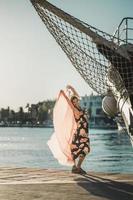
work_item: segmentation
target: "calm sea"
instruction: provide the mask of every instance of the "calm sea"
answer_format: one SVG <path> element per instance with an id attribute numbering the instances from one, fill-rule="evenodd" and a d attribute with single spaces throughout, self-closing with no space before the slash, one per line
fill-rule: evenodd
<path id="1" fill-rule="evenodd" d="M 57 169 L 70 169 L 70 167 L 63 166 L 59 164 L 54 158 L 51 153 L 46 143 L 50 137 L 54 129 L 46 128 L 0 128 L 0 167 L 29 167 Z M 126 173 L 133 173 L 133 148 L 130 143 L 128 136 L 125 134 L 120 134 L 116 131 L 112 130 L 104 130 L 90 129 L 91 153 L 87 157 L 83 165 L 84 169 L 91 171 L 103 172 Z"/>

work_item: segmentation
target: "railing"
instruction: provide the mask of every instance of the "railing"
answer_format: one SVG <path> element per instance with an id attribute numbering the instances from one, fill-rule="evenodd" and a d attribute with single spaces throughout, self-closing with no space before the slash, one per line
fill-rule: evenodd
<path id="1" fill-rule="evenodd" d="M 119 45 L 123 43 L 123 44 L 132 43 L 133 43 L 133 18 L 131 17 L 125 17 L 127 18 L 123 18 L 116 30 L 114 34 L 114 41 Z"/>

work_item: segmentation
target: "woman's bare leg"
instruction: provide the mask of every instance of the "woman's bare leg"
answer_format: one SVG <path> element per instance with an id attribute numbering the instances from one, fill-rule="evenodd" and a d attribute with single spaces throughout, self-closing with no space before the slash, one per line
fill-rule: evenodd
<path id="1" fill-rule="evenodd" d="M 77 164 L 77 168 L 80 169 L 83 162 L 85 158 L 85 156 L 81 155 L 80 154 L 79 159 Z"/>
<path id="2" fill-rule="evenodd" d="M 72 173 L 75 173 L 77 169 L 76 160 L 72 160 L 74 161 L 74 165 L 72 167 Z"/>

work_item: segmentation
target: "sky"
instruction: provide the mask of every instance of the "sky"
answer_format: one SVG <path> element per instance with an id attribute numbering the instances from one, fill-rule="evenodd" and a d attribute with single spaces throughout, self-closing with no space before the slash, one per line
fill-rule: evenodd
<path id="1" fill-rule="evenodd" d="M 66 56 L 45 27 L 29 0 L 0 0 L 0 95 L 0 108 L 6 108 L 9 106 L 13 109 L 17 109 L 21 106 L 25 107 L 27 103 L 34 104 L 49 99 L 55 99 L 60 89 L 64 89 L 67 84 L 73 85 L 78 92 L 82 96 L 86 94 L 88 95 L 92 93 L 92 89 L 87 84 L 72 65 Z M 87 23 L 108 33 L 113 34 L 123 17 L 133 17 L 133 0 L 49 0 L 49 2 Z"/>

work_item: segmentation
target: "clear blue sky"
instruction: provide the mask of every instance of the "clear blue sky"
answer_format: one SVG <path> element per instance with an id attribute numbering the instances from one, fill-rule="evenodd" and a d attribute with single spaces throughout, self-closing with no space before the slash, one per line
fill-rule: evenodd
<path id="1" fill-rule="evenodd" d="M 80 95 L 90 94 L 92 90 L 88 86 L 80 76 L 67 58 L 64 53 L 56 43 L 52 36 L 49 33 L 40 19 L 35 10 L 32 6 L 29 0 L 0 0 L 0 11 L 1 15 L 0 20 L 0 92 L 1 96 L 0 101 L 0 108 L 9 106 L 14 109 L 18 108 L 20 106 L 24 106 L 28 103 L 36 103 L 48 99 L 54 99 L 60 89 L 64 88 L 66 84 L 71 84 L 76 88 Z M 123 17 L 127 17 L 128 16 L 133 17 L 133 0 L 48 0 L 52 3 L 61 8 L 65 11 L 95 27 L 112 34 Z"/>

